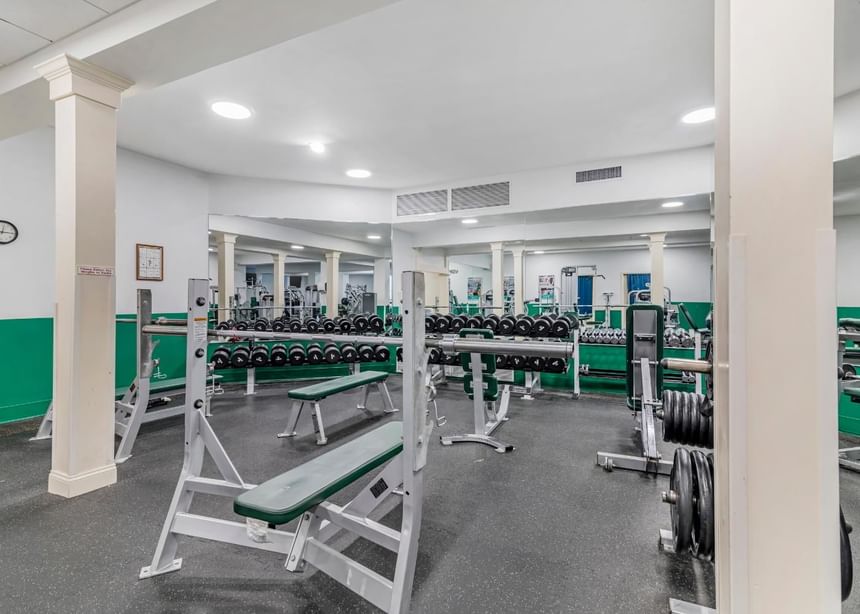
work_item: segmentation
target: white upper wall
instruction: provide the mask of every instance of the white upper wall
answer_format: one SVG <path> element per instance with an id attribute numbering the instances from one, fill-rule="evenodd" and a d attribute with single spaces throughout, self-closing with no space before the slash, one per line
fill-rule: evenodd
<path id="1" fill-rule="evenodd" d="M 856 265 L 860 260 L 860 216 L 835 217 L 835 225 L 837 236 L 837 304 L 841 306 L 860 306 L 860 276 L 857 271 Z"/>

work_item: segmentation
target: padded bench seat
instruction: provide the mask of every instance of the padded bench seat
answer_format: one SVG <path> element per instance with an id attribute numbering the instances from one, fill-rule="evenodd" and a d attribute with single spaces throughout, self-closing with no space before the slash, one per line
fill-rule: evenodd
<path id="1" fill-rule="evenodd" d="M 350 390 L 357 387 L 379 382 L 387 379 L 389 373 L 376 371 L 365 371 L 311 385 L 289 391 L 288 398 L 306 401 L 318 401 L 332 395 Z"/>
<path id="2" fill-rule="evenodd" d="M 847 387 L 842 390 L 849 397 L 851 401 L 856 403 L 860 403 L 860 387 Z"/>
<path id="3" fill-rule="evenodd" d="M 274 525 L 286 524 L 394 457 L 403 450 L 402 422 L 389 422 L 364 435 L 357 438 L 261 484 L 234 499 L 234 511 L 240 515 L 261 520 Z"/>
<path id="4" fill-rule="evenodd" d="M 842 318 L 838 320 L 838 326 L 850 329 L 860 330 L 860 318 Z"/>

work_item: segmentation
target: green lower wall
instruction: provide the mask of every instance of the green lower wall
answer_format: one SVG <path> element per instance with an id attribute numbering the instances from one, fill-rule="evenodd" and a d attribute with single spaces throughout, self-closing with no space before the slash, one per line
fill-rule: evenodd
<path id="1" fill-rule="evenodd" d="M 0 319 L 0 339 L 2 343 L 0 354 L 0 423 L 40 416 L 47 410 L 52 394 L 52 372 L 50 356 L 53 350 L 52 318 Z M 116 333 L 116 387 L 124 387 L 134 379 L 136 365 L 135 325 L 118 323 Z M 161 337 L 153 355 L 160 360 L 159 371 L 169 378 L 184 376 L 184 361 L 185 343 L 182 337 Z M 258 369 L 257 381 L 264 381 L 336 376 L 348 373 L 344 365 L 313 366 Z M 581 349 L 581 362 L 590 364 L 591 368 L 624 371 L 624 347 L 583 345 Z M 851 402 L 845 395 L 841 395 L 839 405 L 839 430 L 860 436 L 860 404 Z M 584 391 L 617 393 L 624 394 L 625 388 L 623 377 L 616 380 L 592 377 L 581 377 L 581 386 Z M 546 387 L 572 388 L 572 372 L 563 375 L 543 374 L 542 381 Z M 686 303 L 697 323 L 702 324 L 710 308 L 709 304 Z M 244 381 L 246 373 L 242 370 L 226 370 L 221 372 L 225 382 Z M 838 307 L 837 317 L 860 317 L 860 307 Z M 393 353 L 389 364 L 368 363 L 361 368 L 394 371 Z M 186 316 L 183 312 L 157 314 L 177 318 Z M 682 315 L 682 325 L 686 324 Z"/>

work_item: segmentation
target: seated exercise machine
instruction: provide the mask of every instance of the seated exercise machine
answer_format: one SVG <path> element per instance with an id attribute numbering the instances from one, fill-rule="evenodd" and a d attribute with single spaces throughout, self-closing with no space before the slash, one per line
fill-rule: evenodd
<path id="1" fill-rule="evenodd" d="M 361 387 L 363 394 L 363 400 L 356 408 L 365 412 L 368 417 L 374 417 L 374 413 L 367 408 L 367 404 L 371 385 L 381 395 L 384 405 L 383 414 L 394 413 L 398 411 L 394 406 L 386 382 L 389 373 L 376 371 L 365 371 L 314 384 L 289 391 L 287 396 L 294 401 L 287 429 L 277 437 L 292 437 L 296 435 L 295 429 L 305 403 L 311 404 L 313 408 L 312 417 L 318 445 L 326 445 L 327 441 L 319 402 L 332 395 L 356 389 Z"/>
<path id="2" fill-rule="evenodd" d="M 658 305 L 636 303 L 627 308 L 627 371 L 628 407 L 634 412 L 635 428 L 638 433 L 642 452 L 641 456 L 604 452 L 597 452 L 597 464 L 607 471 L 617 468 L 668 475 L 673 464 L 665 460 L 657 449 L 656 424 L 656 411 L 659 407 L 662 388 L 662 368 L 659 363 L 663 350 L 663 309 Z"/>
<path id="3" fill-rule="evenodd" d="M 143 331 L 155 335 L 185 335 L 187 343 L 184 461 L 151 564 L 140 570 L 141 579 L 180 570 L 183 558 L 177 558 L 180 535 L 202 538 L 285 555 L 287 572 L 301 572 L 310 564 L 385 612 L 406 613 L 409 609 L 422 516 L 424 472 L 432 423 L 428 360 L 430 346 L 451 352 L 496 353 L 499 343 L 492 340 L 425 339 L 423 313 L 424 281 L 422 273 L 403 272 L 403 336 L 390 342 L 403 347 L 403 391 L 402 422 L 389 422 L 257 486 L 243 481 L 207 418 L 205 411 L 206 356 L 208 340 L 236 333 L 208 329 L 206 310 L 207 280 L 189 280 L 188 321 L 183 325 L 146 325 Z M 332 547 L 329 542 L 343 530 L 397 554 L 393 578 L 382 575 Z M 233 498 L 233 511 L 245 521 L 235 521 L 190 511 L 196 493 Z M 525 342 L 517 347 L 519 353 L 569 359 L 573 348 L 567 343 L 542 344 Z M 382 504 L 393 500 L 403 505 L 400 530 L 389 528 L 371 517 L 391 510 Z M 363 489 L 346 505 L 336 505 L 328 498 L 363 478 L 369 478 Z M 302 334 L 246 331 L 262 339 L 287 340 L 306 338 Z M 201 475 L 205 454 L 209 454 L 219 475 L 214 478 Z M 297 525 L 292 532 L 277 528 L 296 519 Z M 320 340 L 335 336 L 326 334 L 313 336 Z"/>
<path id="4" fill-rule="evenodd" d="M 185 320 L 152 319 L 152 306 L 151 289 L 138 289 L 137 294 L 137 316 L 135 320 L 124 319 L 117 322 L 136 323 L 137 352 L 136 377 L 126 389 L 116 389 L 115 414 L 115 433 L 120 439 L 114 458 L 115 463 L 122 463 L 130 458 L 141 424 L 182 415 L 185 411 L 184 405 L 180 405 L 149 411 L 152 408 L 169 404 L 173 399 L 168 396 L 154 396 L 166 392 L 183 392 L 186 383 L 184 378 L 156 379 L 154 371 L 158 368 L 158 359 L 153 358 L 153 353 L 158 344 L 151 335 L 143 332 L 142 326 L 150 323 L 154 324 L 185 323 Z M 53 430 L 53 407 L 51 404 L 42 420 L 36 434 L 30 441 L 51 439 Z M 205 404 L 207 416 L 209 411 L 209 398 L 221 392 L 218 382 L 222 377 L 208 369 L 206 377 L 208 384 L 206 389 Z"/>

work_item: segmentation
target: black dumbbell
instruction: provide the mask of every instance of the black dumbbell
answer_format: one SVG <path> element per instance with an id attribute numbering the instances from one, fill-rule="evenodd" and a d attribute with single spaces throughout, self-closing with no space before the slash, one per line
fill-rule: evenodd
<path id="1" fill-rule="evenodd" d="M 304 364 L 308 358 L 305 348 L 300 344 L 297 343 L 290 346 L 288 353 L 288 359 L 291 366 L 298 366 Z"/>
<path id="2" fill-rule="evenodd" d="M 403 358 L 403 348 L 401 347 L 397 347 L 396 352 L 396 360 L 402 362 Z"/>
<path id="3" fill-rule="evenodd" d="M 277 332 L 283 332 L 286 327 L 284 320 L 279 319 L 272 322 L 272 331 Z"/>
<path id="4" fill-rule="evenodd" d="M 250 361 L 250 351 L 248 347 L 240 346 L 233 349 L 230 358 L 230 365 L 234 368 L 243 368 L 247 367 Z"/>
<path id="5" fill-rule="evenodd" d="M 302 328 L 302 322 L 297 319 L 293 319 L 289 321 L 287 326 L 290 332 L 300 332 Z"/>
<path id="6" fill-rule="evenodd" d="M 364 344 L 366 345 L 360 345 L 358 349 L 358 355 L 360 362 L 372 362 L 374 359 L 374 351 L 372 346 Z"/>
<path id="7" fill-rule="evenodd" d="M 337 326 L 339 330 L 342 334 L 347 334 L 351 332 L 353 323 L 347 318 L 340 317 L 337 321 Z"/>
<path id="8" fill-rule="evenodd" d="M 434 346 L 429 349 L 429 353 L 428 362 L 431 364 L 438 364 L 442 354 L 440 350 Z"/>
<path id="9" fill-rule="evenodd" d="M 240 321 L 235 324 L 235 330 L 245 331 L 248 330 L 248 322 L 244 321 Z"/>
<path id="10" fill-rule="evenodd" d="M 505 369 L 507 365 L 508 361 L 508 356 L 501 354 L 495 354 L 495 365 L 497 369 Z"/>
<path id="11" fill-rule="evenodd" d="M 323 353 L 325 362 L 332 364 L 340 362 L 341 358 L 341 352 L 335 343 L 330 342 L 325 345 L 323 349 Z"/>
<path id="12" fill-rule="evenodd" d="M 278 367 L 284 366 L 288 361 L 288 354 L 286 348 L 283 344 L 277 344 L 272 346 L 270 353 L 270 361 L 273 366 Z"/>
<path id="13" fill-rule="evenodd" d="M 319 331 L 320 326 L 318 321 L 313 318 L 306 318 L 304 322 L 304 328 L 310 333 L 315 333 Z"/>
<path id="14" fill-rule="evenodd" d="M 390 358 L 390 351 L 388 347 L 384 345 L 378 345 L 374 347 L 374 358 L 376 362 L 388 362 Z"/>
<path id="15" fill-rule="evenodd" d="M 382 333 L 384 330 L 384 323 L 381 317 L 377 315 L 371 315 L 368 319 L 369 328 L 371 332 L 378 333 Z"/>
<path id="16" fill-rule="evenodd" d="M 526 357 L 519 355 L 510 355 L 508 358 L 508 368 L 516 370 L 523 370 L 526 366 Z"/>
<path id="17" fill-rule="evenodd" d="M 468 318 L 465 328 L 476 329 L 483 328 L 484 319 L 482 315 L 477 314 Z"/>
<path id="18" fill-rule="evenodd" d="M 261 367 L 266 366 L 269 362 L 269 351 L 267 347 L 262 345 L 258 345 L 253 348 L 250 355 L 251 365 L 255 367 Z"/>
<path id="19" fill-rule="evenodd" d="M 362 333 L 366 331 L 369 327 L 369 321 L 366 315 L 359 314 L 353 317 L 352 321 L 355 328 L 357 332 Z"/>
<path id="20" fill-rule="evenodd" d="M 454 333 L 458 332 L 464 328 L 467 322 L 467 317 L 461 314 L 462 315 L 453 316 L 449 325 L 449 332 Z"/>
<path id="21" fill-rule="evenodd" d="M 216 325 L 216 330 L 229 330 L 230 328 L 229 324 L 226 322 L 221 322 Z"/>
<path id="22" fill-rule="evenodd" d="M 212 362 L 214 363 L 215 369 L 224 369 L 230 367 L 230 350 L 226 347 L 219 347 L 212 353 Z"/>
<path id="23" fill-rule="evenodd" d="M 500 319 L 499 324 L 497 330 L 498 334 L 503 335 L 509 335 L 513 334 L 516 322 L 516 319 L 511 315 L 506 315 Z"/>
<path id="24" fill-rule="evenodd" d="M 268 330 L 269 326 L 269 321 L 265 318 L 259 318 L 254 322 L 253 326 L 253 330 L 258 331 L 264 331 Z"/>
<path id="25" fill-rule="evenodd" d="M 308 345 L 306 349 L 307 361 L 310 364 L 320 364 L 325 360 L 325 356 L 322 349 L 319 344 L 314 343 Z"/>
<path id="26" fill-rule="evenodd" d="M 436 322 L 438 318 L 438 315 L 433 313 L 427 313 L 424 318 L 425 326 L 425 333 L 431 333 L 436 332 Z"/>
<path id="27" fill-rule="evenodd" d="M 498 329 L 500 318 L 495 314 L 491 314 L 485 317 L 481 327 L 494 332 Z"/>
<path id="28" fill-rule="evenodd" d="M 449 314 L 440 314 L 435 323 L 435 331 L 444 334 L 449 332 L 451 324 L 452 319 Z"/>
<path id="29" fill-rule="evenodd" d="M 555 357 L 557 358 L 550 358 L 546 359 L 545 370 L 552 373 L 565 373 L 567 364 L 564 359 Z"/>
<path id="30" fill-rule="evenodd" d="M 546 337 L 550 334 L 552 322 L 547 315 L 542 315 L 534 320 L 534 323 L 531 330 L 531 336 L 540 337 Z"/>
<path id="31" fill-rule="evenodd" d="M 324 332 L 329 333 L 333 333 L 337 327 L 336 322 L 332 319 L 327 317 L 323 317 L 320 325 Z"/>
<path id="32" fill-rule="evenodd" d="M 552 322 L 551 331 L 552 336 L 560 338 L 566 338 L 570 336 L 571 330 L 575 327 L 568 316 L 561 315 Z"/>
<path id="33" fill-rule="evenodd" d="M 446 364 L 453 365 L 460 365 L 460 357 L 459 353 L 452 353 L 447 355 L 447 359 Z"/>
<path id="34" fill-rule="evenodd" d="M 528 368 L 534 371 L 543 371 L 545 367 L 546 363 L 546 359 L 541 356 L 529 356 L 526 361 Z"/>
<path id="35" fill-rule="evenodd" d="M 535 322 L 533 318 L 529 316 L 525 315 L 517 318 L 516 321 L 514 331 L 516 335 L 524 336 L 528 336 L 530 335 Z"/>
<path id="36" fill-rule="evenodd" d="M 340 346 L 341 360 L 345 363 L 354 363 L 358 358 L 358 353 L 354 345 L 350 343 L 346 343 Z"/>
<path id="37" fill-rule="evenodd" d="M 234 329 L 237 323 L 234 319 L 228 319 L 226 322 L 229 329 Z"/>

